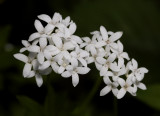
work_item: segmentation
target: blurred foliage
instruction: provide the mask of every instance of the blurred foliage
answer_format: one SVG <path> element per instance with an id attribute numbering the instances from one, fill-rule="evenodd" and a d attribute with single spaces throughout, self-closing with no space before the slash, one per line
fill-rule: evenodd
<path id="1" fill-rule="evenodd" d="M 114 114 L 113 95 L 109 94 L 103 97 L 99 97 L 99 91 L 106 85 L 100 82 L 102 78 L 99 78 L 98 72 L 94 69 L 88 74 L 80 77 L 80 84 L 74 89 L 71 84 L 71 79 L 65 79 L 58 75 L 53 73 L 48 77 L 44 77 L 44 85 L 40 88 L 37 87 L 34 78 L 30 79 L 25 79 L 22 77 L 23 63 L 13 58 L 13 54 L 18 52 L 20 47 L 22 47 L 21 40 L 28 38 L 29 35 L 35 31 L 33 24 L 33 22 L 38 14 L 45 13 L 52 15 L 55 11 L 61 13 L 63 17 L 71 16 L 72 20 L 76 22 L 78 28 L 77 29 L 76 34 L 80 36 L 90 36 L 89 32 L 99 29 L 100 25 L 104 25 L 109 31 L 123 31 L 124 33 L 121 40 L 124 44 L 124 48 L 132 58 L 136 58 L 139 63 L 139 67 L 144 66 L 148 68 L 149 72 L 145 77 L 144 82 L 148 89 L 145 91 L 139 90 L 136 98 L 128 94 L 122 100 L 118 100 L 118 115 L 128 115 L 126 111 L 133 113 L 129 115 L 138 115 L 136 114 L 150 116 L 148 115 L 160 116 L 160 80 L 159 76 L 160 64 L 159 60 L 160 58 L 160 36 L 159 32 L 160 22 L 160 2 L 157 0 L 75 0 L 52 0 L 38 1 L 26 0 L 22 1 L 20 0 L 14 1 L 4 0 L 0 0 L 0 11 L 1 15 L 0 28 L 0 102 L 0 116 L 68 116 L 112 116 Z M 90 67 L 94 67 L 91 64 Z"/>
<path id="2" fill-rule="evenodd" d="M 160 84 L 153 84 L 155 85 L 148 86 L 148 90 L 144 93 L 145 92 L 139 92 L 137 98 L 145 103 L 150 106 L 158 110 L 160 110 L 160 90 L 159 92 L 160 88 Z"/>

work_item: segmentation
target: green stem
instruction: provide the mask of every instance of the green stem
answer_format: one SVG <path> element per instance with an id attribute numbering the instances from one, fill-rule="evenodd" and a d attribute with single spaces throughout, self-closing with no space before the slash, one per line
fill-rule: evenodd
<path id="1" fill-rule="evenodd" d="M 81 105 L 80 107 L 76 108 L 73 112 L 73 114 L 79 114 L 85 110 L 87 106 L 90 102 L 97 91 L 98 88 L 101 82 L 102 78 L 100 77 L 99 77 L 96 82 L 93 88 L 90 93 L 89 93 L 84 101 Z"/>
<path id="2" fill-rule="evenodd" d="M 116 97 L 114 95 L 113 106 L 114 110 L 113 108 L 114 113 L 114 116 L 118 116 L 118 102 Z"/>

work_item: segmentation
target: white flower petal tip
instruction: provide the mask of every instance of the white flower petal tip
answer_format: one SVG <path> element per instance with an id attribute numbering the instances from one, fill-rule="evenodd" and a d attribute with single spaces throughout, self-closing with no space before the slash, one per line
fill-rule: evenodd
<path id="1" fill-rule="evenodd" d="M 105 41 L 106 40 L 108 39 L 108 35 L 107 31 L 104 26 L 100 26 L 100 31 L 102 35 L 102 37 Z"/>
<path id="2" fill-rule="evenodd" d="M 117 99 L 119 99 L 123 98 L 126 93 L 126 90 L 123 88 L 121 88 L 118 93 L 117 95 Z"/>
<path id="3" fill-rule="evenodd" d="M 28 61 L 28 57 L 22 54 L 19 53 L 12 55 L 17 59 L 25 63 L 29 62 Z"/>
<path id="4" fill-rule="evenodd" d="M 43 33 L 44 29 L 44 28 L 42 24 L 39 20 L 35 20 L 34 24 L 36 29 L 39 33 Z"/>
<path id="5" fill-rule="evenodd" d="M 43 83 L 43 80 L 41 75 L 40 74 L 36 74 L 38 75 L 35 75 L 36 82 L 38 87 L 41 87 Z"/>
<path id="6" fill-rule="evenodd" d="M 111 86 L 107 86 L 103 88 L 100 92 L 100 96 L 103 96 L 107 94 L 111 91 Z"/>
<path id="7" fill-rule="evenodd" d="M 38 18 L 48 23 L 51 22 L 51 19 L 48 15 L 44 14 L 40 14 L 42 15 L 38 15 Z"/>
<path id="8" fill-rule="evenodd" d="M 40 37 L 40 34 L 38 33 L 34 33 L 30 35 L 28 41 L 32 41 Z"/>
<path id="9" fill-rule="evenodd" d="M 78 84 L 79 82 L 79 77 L 77 73 L 73 73 L 72 76 L 72 83 L 75 88 Z"/>

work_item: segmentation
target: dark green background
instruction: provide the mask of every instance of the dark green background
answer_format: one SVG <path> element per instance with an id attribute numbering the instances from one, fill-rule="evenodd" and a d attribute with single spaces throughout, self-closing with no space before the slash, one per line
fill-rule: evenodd
<path id="1" fill-rule="evenodd" d="M 42 0 L 0 0 L 0 116 L 110 116 L 114 115 L 133 116 L 137 116 L 141 115 L 148 116 L 160 116 L 160 61 L 160 0 Z M 123 35 L 121 39 L 124 45 L 124 50 L 128 53 L 131 58 L 135 58 L 138 62 L 140 67 L 146 67 L 150 71 L 146 75 L 143 81 L 146 85 L 148 89 L 146 91 L 138 90 L 137 97 L 133 97 L 128 94 L 121 100 L 115 100 L 113 95 L 110 93 L 103 97 L 99 97 L 99 92 L 105 85 L 99 76 L 98 72 L 94 67 L 94 65 L 89 65 L 92 69 L 89 74 L 80 77 L 80 82 L 76 88 L 73 87 L 71 83 L 71 79 L 65 79 L 60 76 L 53 73 L 47 77 L 44 77 L 44 83 L 42 87 L 38 89 L 34 78 L 30 79 L 25 79 L 22 77 L 23 63 L 13 58 L 13 54 L 18 52 L 21 47 L 22 47 L 21 40 L 27 40 L 31 33 L 35 32 L 34 21 L 37 17 L 37 15 L 45 13 L 51 16 L 55 13 L 53 12 L 59 12 L 63 17 L 70 16 L 72 20 L 76 22 L 78 28 L 77 29 L 76 34 L 82 37 L 85 36 L 90 36 L 89 32 L 96 30 L 98 30 L 101 25 L 105 26 L 107 30 L 114 31 L 123 31 Z M 6 51 L 7 43 L 13 44 L 13 50 Z"/>

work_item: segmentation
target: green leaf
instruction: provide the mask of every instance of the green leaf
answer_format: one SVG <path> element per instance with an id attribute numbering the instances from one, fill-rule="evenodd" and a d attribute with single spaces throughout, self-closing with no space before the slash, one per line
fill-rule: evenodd
<path id="1" fill-rule="evenodd" d="M 26 109 L 26 115 L 29 116 L 43 116 L 43 109 L 41 105 L 35 101 L 30 98 L 26 96 L 17 96 L 17 98 L 22 106 Z"/>
<path id="2" fill-rule="evenodd" d="M 145 92 L 143 91 L 139 91 L 137 94 L 137 98 L 145 103 L 150 106 L 154 108 L 155 109 L 160 110 L 160 85 L 158 84 L 153 84 L 155 85 L 148 86 L 148 88 Z"/>

